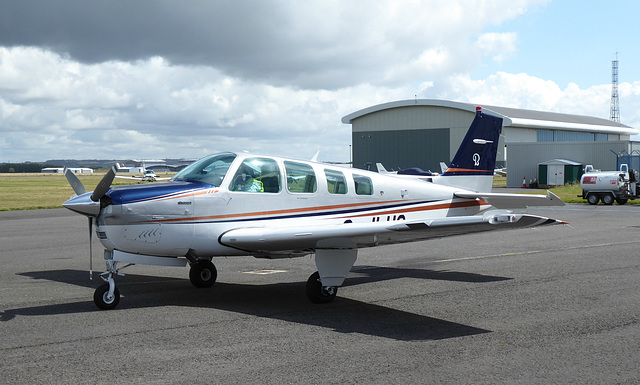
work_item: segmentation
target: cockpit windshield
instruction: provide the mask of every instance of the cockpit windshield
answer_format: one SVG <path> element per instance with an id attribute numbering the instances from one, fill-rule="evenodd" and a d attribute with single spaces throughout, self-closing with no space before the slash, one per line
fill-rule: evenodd
<path id="1" fill-rule="evenodd" d="M 206 183 L 218 187 L 222 182 L 231 164 L 236 157 L 236 154 L 230 153 L 221 153 L 208 156 L 199 160 L 185 168 L 175 175 L 172 179 L 174 181 L 197 181 Z"/>

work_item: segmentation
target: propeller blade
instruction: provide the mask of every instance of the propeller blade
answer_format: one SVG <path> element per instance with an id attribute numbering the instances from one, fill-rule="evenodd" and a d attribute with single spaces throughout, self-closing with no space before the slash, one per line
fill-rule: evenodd
<path id="1" fill-rule="evenodd" d="M 92 217 L 88 217 L 89 223 L 89 234 L 90 262 L 90 280 L 92 280 L 93 271 L 92 268 L 92 235 L 93 219 Z"/>
<path id="2" fill-rule="evenodd" d="M 94 190 L 91 196 L 91 200 L 95 202 L 99 201 L 105 194 L 108 190 L 115 177 L 116 171 L 113 165 L 110 170 L 106 173 Z"/>
<path id="3" fill-rule="evenodd" d="M 81 195 L 87 192 L 83 184 L 71 170 L 67 168 L 64 169 L 64 174 L 74 191 L 77 196 Z"/>

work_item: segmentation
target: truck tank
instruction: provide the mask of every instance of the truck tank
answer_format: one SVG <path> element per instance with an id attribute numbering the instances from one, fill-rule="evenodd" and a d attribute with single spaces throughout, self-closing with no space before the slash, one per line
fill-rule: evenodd
<path id="1" fill-rule="evenodd" d="M 607 172 L 597 172 L 587 173 L 582 176 L 580 184 L 583 191 L 587 192 L 590 191 L 619 191 L 625 188 L 624 177 L 625 173 L 618 171 L 609 171 Z"/>

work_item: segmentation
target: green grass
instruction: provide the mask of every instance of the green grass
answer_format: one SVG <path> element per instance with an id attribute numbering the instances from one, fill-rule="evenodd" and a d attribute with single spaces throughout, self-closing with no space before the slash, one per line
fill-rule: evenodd
<path id="1" fill-rule="evenodd" d="M 75 193 L 65 178 L 63 174 L 0 174 L 0 211 L 23 210 L 58 208 L 62 208 L 62 203 L 69 199 Z M 88 191 L 93 190 L 103 176 L 106 171 L 99 171 L 95 173 L 84 175 L 79 174 L 78 177 L 84 185 Z M 115 186 L 140 183 L 136 181 L 116 178 L 111 185 Z"/>

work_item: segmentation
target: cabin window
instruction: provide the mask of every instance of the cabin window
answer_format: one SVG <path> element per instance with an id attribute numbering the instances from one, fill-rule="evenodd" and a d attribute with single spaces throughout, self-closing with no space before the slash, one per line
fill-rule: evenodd
<path id="1" fill-rule="evenodd" d="M 325 169 L 325 173 L 326 177 L 328 192 L 332 194 L 347 194 L 347 188 L 345 176 L 342 172 L 333 170 Z"/>
<path id="2" fill-rule="evenodd" d="M 229 187 L 230 191 L 277 193 L 281 191 L 281 181 L 279 168 L 277 164 L 273 159 L 265 158 L 248 158 L 243 161 L 235 175 Z"/>
<path id="3" fill-rule="evenodd" d="M 358 195 L 373 195 L 373 187 L 371 179 L 368 177 L 354 174 L 353 176 L 356 193 Z"/>
<path id="4" fill-rule="evenodd" d="M 286 172 L 287 188 L 289 192 L 296 193 L 315 193 L 317 189 L 317 183 L 315 173 L 313 169 L 310 165 L 296 162 L 285 161 L 284 163 Z"/>

